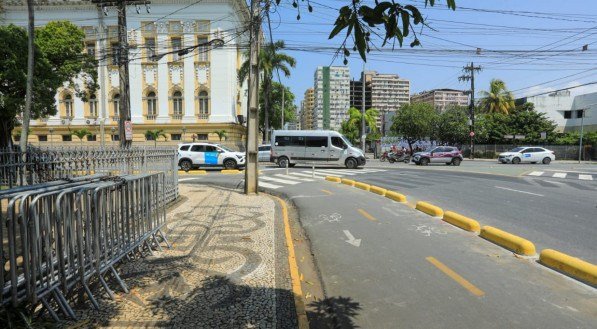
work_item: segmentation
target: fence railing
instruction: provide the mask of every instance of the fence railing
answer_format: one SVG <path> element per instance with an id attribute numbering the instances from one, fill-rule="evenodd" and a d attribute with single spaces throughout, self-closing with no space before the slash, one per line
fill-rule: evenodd
<path id="1" fill-rule="evenodd" d="M 0 149 L 0 188 L 10 188 L 48 182 L 56 180 L 100 173 L 118 175 L 161 172 L 165 172 L 165 196 L 167 202 L 174 200 L 178 197 L 178 177 L 177 150 L 171 147 L 153 147 L 145 146 L 125 149 L 117 147 L 52 147 L 48 148 L 32 147 L 23 152 L 18 149 Z"/>
<path id="2" fill-rule="evenodd" d="M 118 177 L 99 174 L 18 187 L 0 192 L 0 235 L 2 239 L 0 246 L 0 305 L 27 303 L 34 306 L 40 303 L 54 319 L 59 319 L 54 307 L 67 317 L 77 318 L 68 301 L 76 289 L 87 296 L 94 308 L 100 308 L 90 288 L 90 283 L 98 283 L 113 300 L 115 295 L 104 278 L 110 272 L 122 290 L 128 293 L 128 288 L 113 266 L 133 253 L 153 253 L 152 249 L 161 249 L 160 242 L 169 244 L 161 230 L 166 218 L 165 208 L 167 201 L 165 196 L 166 176 L 163 172 L 150 174 L 128 175 Z"/>
<path id="3" fill-rule="evenodd" d="M 497 158 L 498 154 L 512 149 L 517 146 L 509 144 L 475 144 L 475 157 L 482 158 Z M 579 145 L 540 145 L 540 146 L 555 152 L 556 158 L 558 160 L 579 160 Z M 597 146 L 589 145 L 584 145 L 583 148 L 582 161 L 590 161 L 597 160 Z M 467 158 L 470 154 L 470 145 L 463 145 L 462 148 L 463 153 Z"/>

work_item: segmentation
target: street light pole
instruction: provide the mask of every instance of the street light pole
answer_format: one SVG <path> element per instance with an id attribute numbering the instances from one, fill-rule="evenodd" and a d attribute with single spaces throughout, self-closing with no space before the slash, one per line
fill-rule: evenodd
<path id="1" fill-rule="evenodd" d="M 365 85 L 366 81 L 365 68 L 365 62 L 363 62 L 362 79 L 362 93 L 361 114 L 361 148 L 364 153 L 365 151 L 366 136 L 365 129 L 365 118 L 366 104 L 365 106 L 366 98 L 366 92 Z"/>
<path id="2" fill-rule="evenodd" d="M 586 110 L 588 109 L 583 109 L 581 120 L 581 127 L 579 143 L 579 150 L 578 161 L 579 165 L 581 163 L 582 151 L 583 138 L 584 126 L 584 118 L 586 114 Z"/>

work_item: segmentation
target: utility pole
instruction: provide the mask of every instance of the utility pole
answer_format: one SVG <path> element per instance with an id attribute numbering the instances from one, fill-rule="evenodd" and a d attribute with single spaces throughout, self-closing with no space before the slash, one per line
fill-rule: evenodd
<path id="1" fill-rule="evenodd" d="M 472 62 L 463 68 L 463 72 L 465 72 L 465 74 L 459 77 L 459 81 L 470 81 L 471 83 L 470 95 L 469 114 L 469 126 L 470 130 L 469 134 L 470 140 L 470 154 L 469 158 L 474 160 L 474 141 L 475 117 L 474 109 L 475 101 L 474 97 L 475 93 L 475 88 L 474 84 L 475 72 L 479 72 L 482 70 L 481 66 L 474 66 L 474 62 Z"/>
<path id="2" fill-rule="evenodd" d="M 30 115 L 32 106 L 33 90 L 34 62 L 34 11 L 34 5 L 33 0 L 27 0 L 28 14 L 28 51 L 27 74 L 26 97 L 26 102 L 24 111 L 23 111 L 21 136 L 19 143 L 21 152 L 25 152 L 27 147 L 30 119 Z"/>
<path id="3" fill-rule="evenodd" d="M 106 141 L 105 128 L 105 122 L 107 118 L 106 113 L 106 105 L 107 100 L 105 86 L 105 75 L 106 65 L 107 49 L 105 41 L 106 40 L 105 25 L 102 10 L 99 5 L 97 8 L 99 24 L 99 37 L 98 54 L 100 54 L 98 63 L 99 65 L 98 69 L 99 81 L 100 91 L 99 89 L 100 101 L 100 137 L 101 147 L 105 148 Z"/>
<path id="4" fill-rule="evenodd" d="M 126 10 L 127 5 L 147 5 L 151 2 L 143 0 L 93 0 L 91 1 L 101 7 L 111 6 L 116 7 L 118 14 L 118 30 L 119 50 L 118 59 L 120 87 L 119 114 L 119 143 L 122 148 L 129 148 L 132 144 L 132 138 L 128 139 L 125 132 L 125 121 L 131 122 L 130 99 L 129 70 L 129 52 L 127 31 Z"/>
<path id="5" fill-rule="evenodd" d="M 284 129 L 285 113 L 285 87 L 280 82 L 280 84 L 282 88 L 282 103 L 281 120 L 281 129 Z"/>
<path id="6" fill-rule="evenodd" d="M 365 62 L 363 62 L 362 77 L 362 94 L 361 115 L 361 148 L 364 154 L 365 152 L 366 135 L 365 128 L 365 114 L 366 108 L 365 110 L 366 104 L 365 106 L 366 98 L 366 91 L 365 86 L 366 82 L 365 67 Z"/>
<path id="7" fill-rule="evenodd" d="M 245 187 L 245 194 L 254 194 L 258 193 L 258 140 L 259 136 L 258 125 L 258 118 L 259 100 L 258 96 L 259 82 L 259 73 L 258 60 L 260 41 L 260 32 L 261 24 L 259 4 L 260 0 L 251 0 L 251 18 L 250 41 L 250 69 L 248 83 L 249 92 L 248 97 L 247 131 L 246 150 Z"/>

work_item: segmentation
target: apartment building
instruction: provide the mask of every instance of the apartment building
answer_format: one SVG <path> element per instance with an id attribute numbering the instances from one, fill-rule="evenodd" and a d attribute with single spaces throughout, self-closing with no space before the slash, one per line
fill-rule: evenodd
<path id="1" fill-rule="evenodd" d="M 342 122 L 348 118 L 348 110 L 350 106 L 350 72 L 348 67 L 340 66 L 321 66 L 316 69 L 314 76 L 314 98 L 313 129 L 324 129 L 339 130 Z"/>
<path id="2" fill-rule="evenodd" d="M 250 17 L 246 2 L 238 0 L 198 1 L 192 0 L 160 0 L 151 4 L 151 13 L 129 9 L 127 21 L 128 25 L 130 103 L 134 142 L 146 141 L 145 131 L 162 129 L 169 141 L 204 140 L 219 141 L 216 130 L 226 130 L 229 141 L 241 141 L 246 133 L 243 123 L 246 112 L 246 83 L 241 85 L 237 80 L 237 70 L 244 61 L 242 44 L 247 43 L 246 34 L 241 34 Z M 105 125 L 105 142 L 116 144 L 119 139 L 118 130 L 120 94 L 120 82 L 118 66 L 118 13 L 113 7 L 107 7 L 105 16 L 92 1 L 67 0 L 36 1 L 35 15 L 36 25 L 43 25 L 56 20 L 68 20 L 81 27 L 85 34 L 85 52 L 97 56 L 100 89 L 93 93 L 88 93 L 87 102 L 77 96 L 73 87 L 66 85 L 58 90 L 56 98 L 57 115 L 31 121 L 30 142 L 44 145 L 72 142 L 72 130 L 87 128 L 93 135 L 86 138 L 86 145 L 98 145 L 101 141 L 100 127 Z M 0 16 L 0 24 L 13 24 L 26 27 L 28 19 L 26 0 L 7 0 L 3 2 L 4 11 Z M 203 45 L 214 39 L 222 40 L 226 46 L 214 48 L 201 46 L 184 56 L 171 51 L 197 45 Z"/>
<path id="3" fill-rule="evenodd" d="M 411 102 L 418 102 L 427 103 L 432 105 L 438 110 L 443 112 L 447 107 L 452 106 L 461 106 L 466 107 L 469 103 L 469 98 L 467 94 L 461 90 L 447 89 L 436 89 L 428 91 L 424 91 L 411 97 Z"/>
<path id="4" fill-rule="evenodd" d="M 313 116 L 315 104 L 314 88 L 309 88 L 305 91 L 303 100 L 301 103 L 301 113 L 300 117 L 301 127 L 302 130 L 311 130 L 315 129 L 313 122 L 314 116 Z"/>
<path id="5" fill-rule="evenodd" d="M 350 80 L 350 108 L 356 108 L 360 110 L 362 107 L 363 101 L 363 84 L 361 80 Z M 365 84 L 365 89 L 364 93 L 365 97 L 365 108 L 367 109 L 372 108 L 371 89 L 371 84 Z"/>

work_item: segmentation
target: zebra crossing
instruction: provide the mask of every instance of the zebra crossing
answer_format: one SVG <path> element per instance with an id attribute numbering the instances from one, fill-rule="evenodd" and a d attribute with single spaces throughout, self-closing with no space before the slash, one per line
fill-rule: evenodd
<path id="1" fill-rule="evenodd" d="M 309 170 L 294 171 L 287 174 L 275 174 L 261 175 L 259 185 L 262 187 L 272 189 L 278 189 L 287 186 L 291 186 L 307 182 L 312 182 L 322 180 L 327 176 L 349 177 L 356 176 L 360 174 L 369 174 L 381 172 L 385 172 L 385 169 L 371 169 L 366 168 L 362 169 L 349 170 L 341 169 L 316 169 L 315 171 Z"/>
<path id="2" fill-rule="evenodd" d="M 573 172 L 552 172 L 536 171 L 532 171 L 534 172 L 527 173 L 526 176 L 540 177 L 547 178 L 575 179 L 585 181 L 593 181 L 594 179 L 593 174 Z M 595 174 L 595 175 L 597 179 L 597 174 Z"/>

